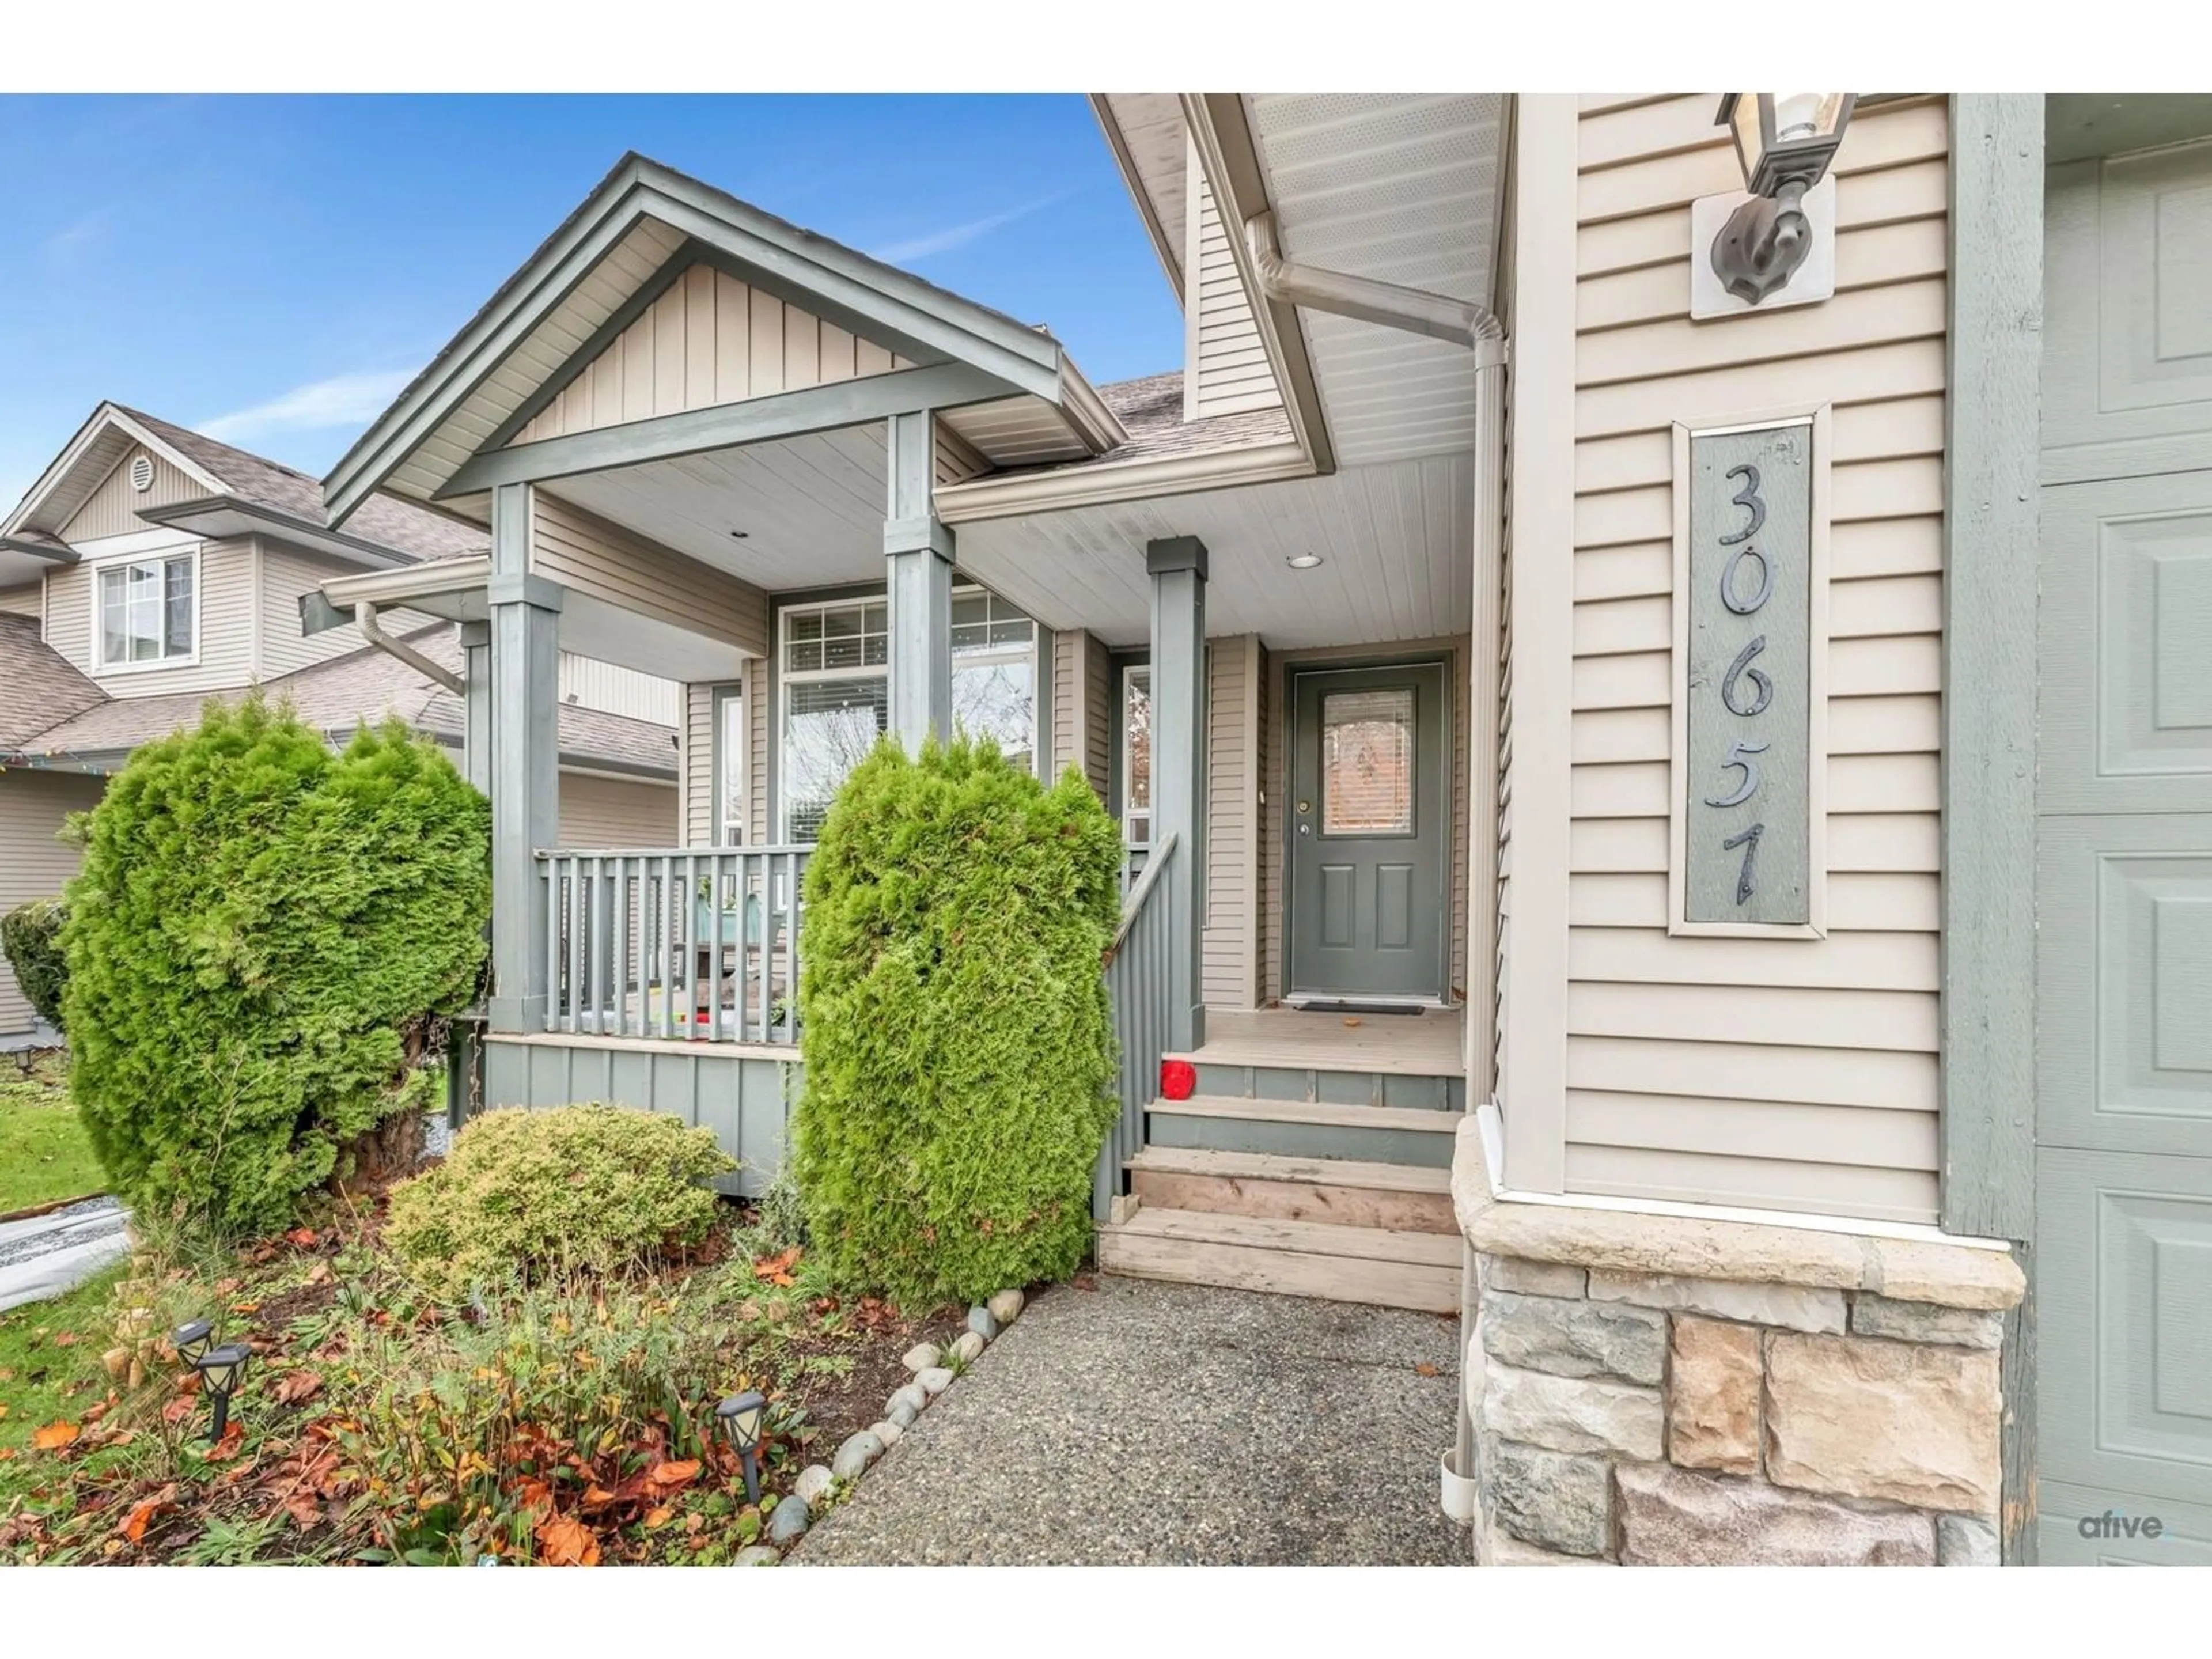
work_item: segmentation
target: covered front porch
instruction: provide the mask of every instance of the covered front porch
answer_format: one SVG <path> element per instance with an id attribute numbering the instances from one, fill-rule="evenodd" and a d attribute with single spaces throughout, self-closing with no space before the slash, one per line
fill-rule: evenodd
<path id="1" fill-rule="evenodd" d="M 1121 1052 L 1118 1115 L 1094 1183 L 1103 1255 L 1158 1277 L 1191 1272 L 1446 1311 L 1458 1294 L 1442 1182 L 1465 1083 L 1487 926 L 1469 912 L 1476 687 L 1496 677 L 1471 648 L 1478 491 L 1465 453 L 1327 467 L 1282 406 L 1192 419 L 1178 375 L 1092 388 L 1051 337 L 810 235 L 663 168 L 628 161 L 343 461 L 328 486 L 335 501 L 394 489 L 488 526 L 490 556 L 331 581 L 309 623 L 379 631 L 379 611 L 428 612 L 463 623 L 468 769 L 494 804 L 492 963 L 477 1104 L 617 1099 L 714 1124 L 756 1191 L 772 1176 L 799 1075 L 806 866 L 837 785 L 885 733 L 910 748 L 964 730 L 1047 778 L 1076 769 L 1124 826 L 1123 914 L 1104 965 Z M 665 846 L 561 846 L 553 811 L 556 653 L 564 649 L 682 681 L 679 839 Z"/>

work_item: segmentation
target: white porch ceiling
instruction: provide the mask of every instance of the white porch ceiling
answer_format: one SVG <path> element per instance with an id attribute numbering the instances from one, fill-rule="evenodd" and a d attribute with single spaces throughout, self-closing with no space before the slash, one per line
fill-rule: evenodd
<path id="1" fill-rule="evenodd" d="M 1473 600 L 1473 471 L 1471 450 L 1341 470 L 1332 476 L 963 525 L 957 531 L 961 569 L 1054 628 L 1086 628 L 1113 647 L 1142 647 L 1150 635 L 1145 545 L 1151 539 L 1195 534 L 1210 550 L 1206 632 L 1213 637 L 1257 631 L 1272 647 L 1287 649 L 1457 635 L 1470 627 Z M 1287 558 L 1310 550 L 1322 555 L 1322 565 L 1303 573 L 1288 568 Z"/>
<path id="2" fill-rule="evenodd" d="M 1247 94 L 1250 121 L 1284 252 L 1290 259 L 1491 305 L 1501 187 L 1502 94 L 1437 95 Z M 1475 405 L 1473 359 L 1463 349 L 1377 325 L 1307 310 L 1300 313 L 1331 439 L 1340 464 L 1348 466 L 1472 449 Z"/>
<path id="3" fill-rule="evenodd" d="M 550 491 L 663 544 L 773 592 L 883 579 L 886 501 L 886 436 L 879 422 L 799 438 L 687 457 L 562 480 Z"/>

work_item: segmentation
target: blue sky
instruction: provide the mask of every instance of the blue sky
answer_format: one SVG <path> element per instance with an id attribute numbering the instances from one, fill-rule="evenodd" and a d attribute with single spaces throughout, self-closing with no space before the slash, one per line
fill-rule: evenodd
<path id="1" fill-rule="evenodd" d="M 1177 368 L 1182 343 L 1179 311 L 1087 106 L 1080 97 L 0 97 L 0 219 L 12 226 L 13 253 L 0 268 L 0 510 L 15 501 L 101 397 L 112 398 L 319 474 L 629 148 L 640 150 L 791 219 L 1055 332 L 1094 381 Z"/>

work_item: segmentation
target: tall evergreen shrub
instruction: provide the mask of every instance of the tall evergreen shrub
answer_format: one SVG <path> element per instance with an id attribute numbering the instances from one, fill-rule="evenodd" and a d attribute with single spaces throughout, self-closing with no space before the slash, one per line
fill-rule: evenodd
<path id="1" fill-rule="evenodd" d="M 910 1301 L 966 1298 L 1072 1273 L 1088 1246 L 1091 1168 L 1115 1109 L 1108 1091 L 1116 1057 L 1100 961 L 1115 921 L 1120 836 L 1093 793 L 1072 769 L 1051 788 L 1009 763 L 989 742 L 958 741 L 911 759 L 888 740 L 852 774 L 828 816 L 806 877 L 800 1000 L 805 1084 L 793 1118 L 793 1156 L 812 1244 L 838 1279 Z"/>
<path id="2" fill-rule="evenodd" d="M 283 1225 L 301 1194 L 331 1176 L 343 1147 L 393 1114 L 428 1105 L 439 1080 L 422 1037 L 429 1016 L 465 1005 L 480 972 L 489 901 L 489 805 L 435 746 L 392 721 L 333 754 L 319 734 L 255 695 L 236 708 L 210 701 L 198 727 L 140 747 L 86 820 L 83 869 L 68 890 L 66 1020 L 73 1054 L 72 1087 L 94 1146 L 118 1192 L 142 1211 L 236 1233 Z"/>
<path id="3" fill-rule="evenodd" d="M 5 955 L 25 998 L 39 1016 L 61 1029 L 61 1000 L 68 973 L 59 942 L 66 912 L 58 897 L 30 900 L 0 916 L 0 954 Z"/>

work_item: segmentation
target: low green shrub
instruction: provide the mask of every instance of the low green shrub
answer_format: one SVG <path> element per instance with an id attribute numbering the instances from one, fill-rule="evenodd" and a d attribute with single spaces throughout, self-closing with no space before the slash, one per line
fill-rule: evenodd
<path id="1" fill-rule="evenodd" d="M 477 1285 L 573 1271 L 612 1272 L 704 1238 L 716 1215 L 715 1195 L 703 1182 L 738 1167 L 718 1146 L 712 1129 L 690 1127 L 671 1115 L 590 1103 L 544 1110 L 499 1109 L 474 1117 L 459 1131 L 443 1164 L 392 1188 L 385 1237 L 414 1278 L 435 1295 L 456 1300 Z"/>
<path id="2" fill-rule="evenodd" d="M 211 699 L 198 726 L 141 745 L 85 820 L 83 868 L 67 890 L 65 1016 L 72 1055 L 72 1090 L 112 1188 L 141 1215 L 183 1218 L 216 1236 L 272 1231 L 289 1224 L 301 1194 L 338 1172 L 352 1146 L 388 1119 L 434 1104 L 440 1079 L 434 1016 L 466 1006 L 481 973 L 489 903 L 489 805 L 435 745 L 393 720 L 333 753 L 321 732 L 254 693 L 234 708 Z"/>
<path id="3" fill-rule="evenodd" d="M 812 1249 L 842 1284 L 882 1290 L 914 1306 L 940 1298 L 979 1299 L 998 1290 L 1072 1273 L 1091 1241 L 1090 1171 L 1111 1120 L 1115 1047 L 1100 963 L 1116 920 L 1121 837 L 1092 790 L 1072 769 L 1051 788 L 1005 760 L 991 743 L 962 740 L 911 758 L 887 740 L 850 775 L 827 817 L 806 875 L 800 995 L 805 1082 L 792 1121 L 792 1155 Z"/>
<path id="4" fill-rule="evenodd" d="M 68 969 L 59 939 L 68 912 L 59 897 L 30 900 L 0 916 L 0 951 L 3 951 L 29 1004 L 40 1017 L 60 1028 L 63 1021 L 62 1005 Z"/>

